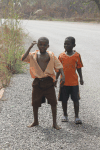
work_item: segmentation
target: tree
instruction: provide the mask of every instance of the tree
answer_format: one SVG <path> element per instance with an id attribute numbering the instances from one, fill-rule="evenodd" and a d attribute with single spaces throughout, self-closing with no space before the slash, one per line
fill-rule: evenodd
<path id="1" fill-rule="evenodd" d="M 84 3 L 84 0 L 82 0 L 84 4 L 85 3 L 89 3 L 94 1 L 98 8 L 98 9 L 100 13 L 100 0 L 86 0 Z"/>
<path id="2" fill-rule="evenodd" d="M 100 12 L 100 0 L 92 0 L 95 1 L 95 2 L 97 5 Z"/>

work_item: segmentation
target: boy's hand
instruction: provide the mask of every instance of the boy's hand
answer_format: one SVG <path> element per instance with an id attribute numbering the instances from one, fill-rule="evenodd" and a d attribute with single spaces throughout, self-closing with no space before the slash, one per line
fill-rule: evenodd
<path id="1" fill-rule="evenodd" d="M 57 87 L 57 79 L 54 83 L 54 86 Z"/>
<path id="2" fill-rule="evenodd" d="M 55 82 L 54 81 L 54 86 L 57 87 L 57 80 L 58 82 L 57 78 Z"/>
<path id="3" fill-rule="evenodd" d="M 28 56 L 28 55 L 32 47 L 36 44 L 38 43 L 35 41 L 32 42 L 32 43 L 24 55 L 23 54 L 22 61 Z"/>
<path id="4" fill-rule="evenodd" d="M 81 77 L 80 82 L 80 84 L 83 85 L 84 83 L 83 79 Z"/>
<path id="5" fill-rule="evenodd" d="M 36 44 L 38 43 L 35 41 L 33 41 L 30 47 L 31 48 Z"/>
<path id="6" fill-rule="evenodd" d="M 65 76 L 62 76 L 62 77 L 60 81 L 61 85 L 60 83 L 61 88 L 64 84 L 65 82 Z"/>

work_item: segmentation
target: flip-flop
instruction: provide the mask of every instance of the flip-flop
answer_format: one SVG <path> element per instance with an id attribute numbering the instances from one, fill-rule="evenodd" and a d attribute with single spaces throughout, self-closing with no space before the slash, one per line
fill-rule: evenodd
<path id="1" fill-rule="evenodd" d="M 63 122 L 68 122 L 69 121 L 67 116 L 63 116 L 61 120 Z"/>
<path id="2" fill-rule="evenodd" d="M 75 124 L 82 124 L 82 121 L 78 118 L 75 119 Z"/>

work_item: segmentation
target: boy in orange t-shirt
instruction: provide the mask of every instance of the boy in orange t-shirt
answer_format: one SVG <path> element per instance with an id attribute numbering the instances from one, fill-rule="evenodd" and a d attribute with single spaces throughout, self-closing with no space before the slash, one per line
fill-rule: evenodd
<path id="1" fill-rule="evenodd" d="M 65 75 L 65 82 L 63 87 L 60 87 L 59 97 L 59 101 L 63 101 L 62 102 L 63 113 L 64 115 L 62 119 L 62 122 L 66 122 L 68 121 L 67 106 L 67 102 L 69 98 L 69 95 L 71 95 L 71 99 L 73 100 L 75 113 L 75 123 L 78 124 L 82 124 L 82 122 L 79 118 L 79 100 L 80 98 L 79 93 L 78 76 L 76 72 L 76 69 L 78 73 L 80 78 L 80 84 L 83 85 L 83 79 L 82 74 L 81 67 L 83 67 L 83 65 L 82 63 L 80 54 L 73 50 L 73 48 L 74 48 L 76 44 L 75 43 L 75 38 L 73 37 L 67 37 L 65 40 L 64 44 L 65 52 L 64 52 L 59 55 L 59 59 L 63 66 L 63 70 Z M 60 74 L 59 71 L 56 75 L 56 78 L 57 80 Z"/>

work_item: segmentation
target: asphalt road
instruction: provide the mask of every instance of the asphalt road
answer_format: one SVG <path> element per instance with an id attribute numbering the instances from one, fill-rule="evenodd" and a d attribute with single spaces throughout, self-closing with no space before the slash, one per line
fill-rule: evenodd
<path id="1" fill-rule="evenodd" d="M 85 107 L 86 110 L 85 111 L 87 110 L 87 114 L 86 119 L 87 121 L 92 123 L 99 127 L 100 127 L 100 96 L 99 98 L 100 92 L 100 41 L 99 43 L 100 37 L 100 24 L 86 23 L 80 23 L 60 22 L 40 21 L 24 21 L 24 25 L 23 26 L 25 29 L 33 39 L 38 40 L 39 37 L 46 36 L 50 41 L 50 46 L 49 50 L 53 51 L 57 57 L 61 52 L 65 51 L 64 50 L 63 45 L 64 45 L 64 41 L 66 37 L 71 36 L 75 37 L 76 41 L 76 46 L 74 49 L 81 54 L 82 59 L 84 67 L 82 68 L 83 72 L 84 82 L 85 82 L 84 86 L 80 86 L 81 92 L 82 101 L 84 100 L 86 106 Z M 88 109 L 91 109 L 91 114 L 88 114 Z M 91 115 L 92 119 L 89 119 L 88 116 Z M 93 110 L 95 110 L 95 114 L 94 112 Z"/>
<path id="2" fill-rule="evenodd" d="M 61 150 L 59 149 L 68 150 L 100 150 L 100 96 L 99 98 L 100 92 L 100 47 L 100 41 L 99 43 L 100 35 L 100 24 L 86 23 L 55 22 L 47 21 L 33 21 L 23 20 L 22 26 L 25 32 L 29 34 L 30 37 L 25 44 L 26 50 L 33 40 L 38 40 L 38 38 L 43 36 L 47 37 L 50 41 L 50 46 L 48 50 L 50 50 L 54 52 L 57 57 L 64 49 L 63 47 L 64 43 L 64 39 L 69 36 L 75 37 L 76 41 L 76 46 L 74 49 L 81 54 L 82 59 L 84 67 L 82 68 L 84 83 L 84 85 L 80 85 L 80 93 L 81 97 L 80 104 L 80 118 L 84 124 L 76 126 L 74 123 L 74 115 L 73 104 L 71 100 L 69 100 L 68 107 L 69 123 L 61 123 L 62 111 L 61 104 L 59 101 L 57 109 L 58 114 L 57 116 L 58 124 L 63 128 L 59 131 L 55 131 L 57 130 L 51 128 L 52 123 L 52 119 L 49 105 L 45 104 L 40 108 L 39 114 L 40 126 L 30 129 L 26 129 L 26 124 L 33 122 L 32 109 L 30 105 L 31 99 L 31 89 L 30 85 L 32 81 L 30 77 L 29 73 L 19 75 L 15 75 L 12 79 L 11 85 L 7 88 L 6 88 L 4 96 L 8 101 L 3 101 L 2 108 L 0 115 L 1 137 L 0 146 L 1 150 L 11 149 L 22 150 L 38 150 L 42 149 L 49 150 Z M 35 47 L 30 51 L 33 51 L 37 48 Z M 58 94 L 58 86 L 56 91 Z"/>

